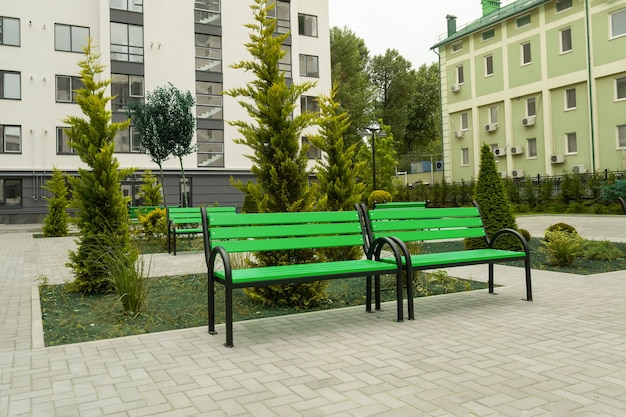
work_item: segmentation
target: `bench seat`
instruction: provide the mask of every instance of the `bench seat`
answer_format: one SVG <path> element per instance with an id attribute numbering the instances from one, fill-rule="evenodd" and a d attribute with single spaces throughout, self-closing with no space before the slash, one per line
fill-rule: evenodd
<path id="1" fill-rule="evenodd" d="M 492 261 L 497 261 L 524 260 L 525 256 L 524 252 L 511 251 L 495 249 L 478 249 L 474 250 L 470 250 L 436 253 L 424 253 L 411 256 L 411 264 L 413 268 L 437 268 L 459 266 L 475 264 L 483 264 Z M 383 258 L 382 260 L 386 262 L 396 262 L 391 258 Z M 406 265 L 406 259 L 403 257 L 403 265 Z"/>

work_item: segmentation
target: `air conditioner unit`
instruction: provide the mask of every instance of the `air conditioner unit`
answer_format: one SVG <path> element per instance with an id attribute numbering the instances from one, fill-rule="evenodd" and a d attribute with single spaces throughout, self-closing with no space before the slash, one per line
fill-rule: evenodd
<path id="1" fill-rule="evenodd" d="M 565 158 L 563 154 L 553 154 L 552 156 L 551 154 L 550 160 L 552 164 L 559 164 L 564 162 L 565 160 Z"/>
<path id="2" fill-rule="evenodd" d="M 512 169 L 512 174 L 511 174 L 513 178 L 523 178 L 525 174 L 523 169 L 515 169 L 513 171 Z"/>
<path id="3" fill-rule="evenodd" d="M 436 161 L 435 164 L 435 171 L 443 171 L 444 168 L 443 161 Z"/>
<path id="4" fill-rule="evenodd" d="M 523 146 L 511 146 L 510 151 L 512 155 L 518 155 L 523 154 Z"/>
<path id="5" fill-rule="evenodd" d="M 460 92 L 461 88 L 461 85 L 459 84 L 453 84 L 450 86 L 450 90 L 454 93 L 456 93 Z"/>
<path id="6" fill-rule="evenodd" d="M 505 156 L 506 154 L 506 148 L 495 148 L 494 151 L 494 155 L 499 157 L 501 156 Z"/>
<path id="7" fill-rule="evenodd" d="M 582 174 L 587 173 L 587 169 L 585 165 L 573 165 L 572 168 L 572 170 L 574 174 Z"/>
<path id="8" fill-rule="evenodd" d="M 529 116 L 527 117 L 522 119 L 522 125 L 525 126 L 531 126 L 535 124 L 535 120 L 536 116 Z"/>
<path id="9" fill-rule="evenodd" d="M 490 123 L 485 125 L 484 130 L 487 132 L 494 132 L 497 128 L 497 124 L 495 123 Z"/>
<path id="10" fill-rule="evenodd" d="M 456 130 L 454 133 L 454 137 L 457 138 L 463 138 L 464 136 L 464 132 L 461 130 Z"/>

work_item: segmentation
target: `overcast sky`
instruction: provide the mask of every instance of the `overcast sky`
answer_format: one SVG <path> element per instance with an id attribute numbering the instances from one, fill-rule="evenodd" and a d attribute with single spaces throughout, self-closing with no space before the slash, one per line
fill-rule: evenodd
<path id="1" fill-rule="evenodd" d="M 447 30 L 446 15 L 450 14 L 457 17 L 457 28 L 481 17 L 482 11 L 481 0 L 329 0 L 330 26 L 349 27 L 358 37 L 363 39 L 371 55 L 383 55 L 387 49 L 397 49 L 401 55 L 412 63 L 414 68 L 437 61 L 437 55 L 429 48 L 438 42 L 440 35 L 445 35 Z M 502 5 L 509 4 L 513 0 L 503 0 Z"/>

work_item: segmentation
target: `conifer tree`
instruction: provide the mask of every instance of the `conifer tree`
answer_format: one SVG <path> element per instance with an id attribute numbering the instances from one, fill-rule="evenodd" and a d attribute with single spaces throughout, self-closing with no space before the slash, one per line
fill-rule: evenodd
<path id="1" fill-rule="evenodd" d="M 140 190 L 141 204 L 144 206 L 159 206 L 163 203 L 162 189 L 161 184 L 159 184 L 155 176 L 153 175 L 151 170 L 146 170 L 142 177 L 142 185 L 140 186 Z"/>
<path id="2" fill-rule="evenodd" d="M 99 76 L 104 70 L 104 65 L 99 63 L 99 55 L 92 53 L 91 39 L 84 50 L 86 59 L 79 62 L 80 74 L 84 87 L 76 91 L 77 102 L 86 117 L 68 116 L 63 121 L 70 126 L 66 131 L 69 138 L 69 143 L 89 169 L 79 168 L 79 176 L 70 179 L 73 190 L 73 205 L 77 210 L 76 222 L 79 229 L 78 248 L 70 253 L 68 266 L 73 270 L 75 277 L 72 287 L 76 291 L 93 293 L 111 291 L 112 286 L 105 260 L 101 259 L 106 247 L 114 241 L 119 255 L 132 257 L 128 219 L 127 202 L 121 191 L 121 180 L 132 173 L 132 169 L 121 170 L 117 159 L 114 155 L 114 139 L 118 131 L 127 128 L 130 122 L 111 123 L 111 112 L 105 108 L 111 97 L 105 95 L 106 88 L 110 83 L 110 79 L 98 80 Z"/>
<path id="3" fill-rule="evenodd" d="M 67 210 L 70 204 L 68 198 L 68 189 L 66 185 L 66 178 L 64 173 L 54 166 L 52 177 L 43 188 L 52 193 L 52 197 L 48 198 L 48 214 L 44 220 L 43 233 L 45 237 L 62 237 L 68 235 L 68 226 L 70 218 Z"/>
<path id="4" fill-rule="evenodd" d="M 508 200 L 503 182 L 496 168 L 494 156 L 490 148 L 487 144 L 483 144 L 481 151 L 481 159 L 478 179 L 475 186 L 474 195 L 474 199 L 478 205 L 487 235 L 490 238 L 498 231 L 504 228 L 509 228 L 517 230 L 516 222 Z M 519 242 L 514 238 L 505 236 L 497 240 L 497 248 L 513 250 L 518 250 L 520 247 Z M 482 238 L 473 238 L 465 240 L 465 246 L 469 249 L 476 249 L 488 247 Z"/>

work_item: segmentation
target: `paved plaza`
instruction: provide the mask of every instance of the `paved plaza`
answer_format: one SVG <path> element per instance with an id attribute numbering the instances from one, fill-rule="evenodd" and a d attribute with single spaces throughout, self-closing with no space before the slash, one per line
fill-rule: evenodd
<path id="1" fill-rule="evenodd" d="M 626 416 L 626 271 L 588 276 L 533 270 L 533 302 L 523 301 L 525 293 L 523 268 L 496 266 L 497 295 L 490 295 L 484 290 L 423 298 L 415 301 L 416 320 L 396 323 L 394 303 L 385 305 L 383 311 L 366 315 L 363 306 L 234 323 L 235 349 L 225 349 L 223 325 L 217 325 L 219 335 L 211 337 L 203 327 L 46 348 L 44 344 L 37 286 L 42 275 L 54 283 L 72 279 L 65 265 L 68 250 L 74 247 L 74 238 L 34 239 L 31 234 L 41 226 L 0 226 L 0 416 L 88 417 L 93 416 L 156 416 L 353 417 L 378 416 Z M 548 225 L 561 221 L 574 225 L 587 238 L 626 241 L 626 216 L 520 216 L 517 224 L 539 237 Z M 172 275 L 206 271 L 202 253 L 152 255 L 151 275 Z M 449 275 L 486 281 L 487 265 L 447 269 Z"/>

